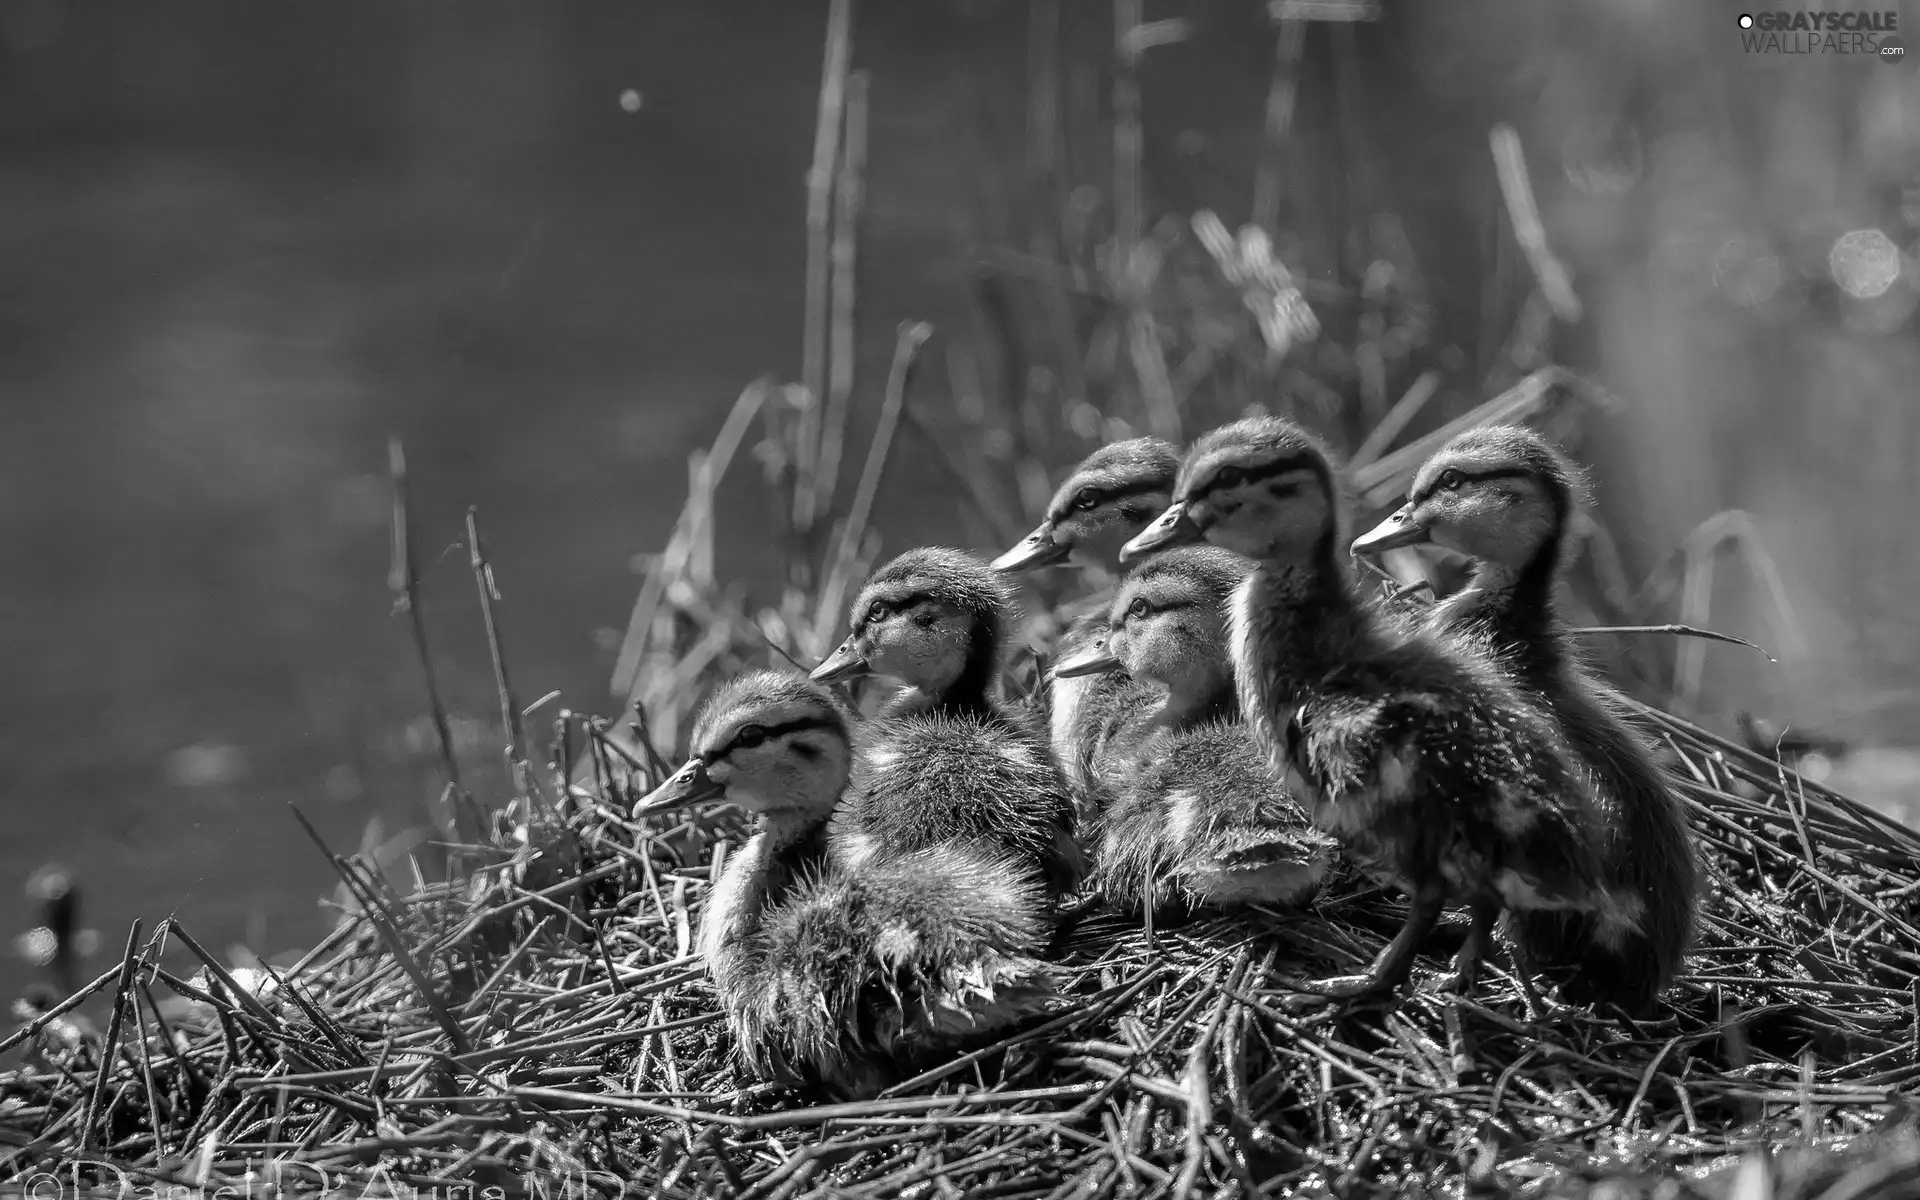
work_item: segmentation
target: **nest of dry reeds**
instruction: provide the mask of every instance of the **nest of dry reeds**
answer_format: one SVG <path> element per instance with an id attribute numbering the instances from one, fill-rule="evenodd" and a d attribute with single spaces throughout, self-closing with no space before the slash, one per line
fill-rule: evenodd
<path id="1" fill-rule="evenodd" d="M 596 1194 L 768 1196 L 1421 1195 L 1467 1186 L 1484 1195 L 1582 1196 L 1707 1170 L 1759 1147 L 1854 1138 L 1885 1123 L 1920 1072 L 1914 1000 L 1920 969 L 1920 836 L 1683 721 L 1649 710 L 1677 759 L 1712 881 L 1698 948 L 1659 1020 L 1638 1022 L 1577 1010 L 1534 1021 L 1514 980 L 1495 971 L 1472 1001 L 1417 992 L 1395 1009 L 1291 1016 L 1283 1003 L 1293 979 L 1363 967 L 1399 922 L 1399 899 L 1353 887 L 1294 917 L 1255 911 L 1151 929 L 1109 914 L 1086 917 L 1066 939 L 1067 1007 L 1056 1016 L 858 1103 L 825 1103 L 736 1076 L 711 988 L 690 948 L 718 847 L 738 833 L 733 815 L 644 828 L 622 816 L 659 770 L 593 731 L 577 740 L 584 769 L 556 803 L 529 796 L 516 834 L 458 880 L 399 891 L 355 859 L 333 858 L 361 909 L 296 965 L 242 982 L 172 923 L 145 941 L 136 925 L 122 963 L 3 1043 L 28 1046 L 28 1063 L 0 1077 L 0 1176 L 208 1186 L 496 1187 L 513 1196 L 565 1184 Z M 1911 1188 L 1920 1160 L 1911 1138 L 1880 1136 L 1868 1165 Z M 65 1014 L 95 992 L 113 999 L 106 1036 L 72 1032 Z M 182 943 L 207 969 L 190 982 L 157 966 L 164 942 Z M 1846 1173 L 1821 1158 L 1802 1173 L 1831 1181 Z"/>

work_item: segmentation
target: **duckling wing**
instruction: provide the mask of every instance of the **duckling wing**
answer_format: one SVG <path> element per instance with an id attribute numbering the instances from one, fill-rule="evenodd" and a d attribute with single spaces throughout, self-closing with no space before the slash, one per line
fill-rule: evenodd
<path id="1" fill-rule="evenodd" d="M 1054 970 L 1038 958 L 1051 932 L 1048 896 L 1040 883 L 1005 854 L 958 846 L 933 848 L 894 862 L 858 881 L 864 895 L 869 926 L 874 931 L 871 960 L 899 1006 L 900 1034 L 909 1044 L 920 1039 L 953 1040 L 999 1029 L 1051 1006 L 1057 995 Z"/>
<path id="2" fill-rule="evenodd" d="M 888 722 L 857 762 L 854 777 L 837 822 L 836 838 L 871 847 L 877 860 L 953 844 L 991 846 L 1011 854 L 1026 872 L 1039 871 L 1054 892 L 1070 891 L 1086 865 L 1073 834 L 1076 814 L 1070 790 L 1044 744 L 1005 720 L 931 714 Z"/>
<path id="3" fill-rule="evenodd" d="M 1285 727 L 1283 763 L 1313 799 L 1315 824 L 1341 838 L 1364 861 L 1393 863 L 1399 875 L 1441 876 L 1457 895 L 1495 888 L 1520 908 L 1580 908 L 1597 901 L 1600 890 L 1600 863 L 1590 789 L 1569 762 L 1564 744 L 1517 696 L 1496 686 L 1385 686 L 1358 673 L 1336 672 L 1300 704 Z"/>
<path id="4" fill-rule="evenodd" d="M 910 1057 L 917 1049 L 1000 1028 L 1050 1006 L 1056 994 L 1051 969 L 1037 957 L 1048 935 L 1047 899 L 1038 882 L 1005 855 L 945 845 L 874 863 L 859 873 L 820 880 L 769 917 L 761 931 L 758 983 L 739 1009 L 738 1029 L 743 1045 L 775 1047 L 821 1076 L 842 1079 L 871 1072 L 873 1061 Z"/>
<path id="5" fill-rule="evenodd" d="M 1334 842 L 1311 827 L 1304 810 L 1269 774 L 1246 725 L 1219 723 L 1156 739 L 1143 749 L 1130 789 L 1101 825 L 1096 871 L 1109 898 L 1127 907 L 1142 907 L 1154 901 L 1157 880 L 1174 880 L 1190 903 L 1219 905 L 1255 901 L 1296 904 L 1316 890 L 1332 861 Z"/>
<path id="6" fill-rule="evenodd" d="M 1574 675 L 1553 693 L 1553 711 L 1563 732 L 1595 782 L 1606 883 L 1613 900 L 1611 919 L 1595 921 L 1584 914 L 1531 914 L 1513 929 L 1542 969 L 1573 967 L 1573 977 L 1563 982 L 1563 995 L 1577 1002 L 1591 998 L 1609 999 L 1632 1012 L 1642 1012 L 1679 972 L 1696 927 L 1700 869 L 1696 849 L 1684 806 L 1655 758 L 1651 743 L 1635 726 L 1621 697 L 1596 682 Z"/>

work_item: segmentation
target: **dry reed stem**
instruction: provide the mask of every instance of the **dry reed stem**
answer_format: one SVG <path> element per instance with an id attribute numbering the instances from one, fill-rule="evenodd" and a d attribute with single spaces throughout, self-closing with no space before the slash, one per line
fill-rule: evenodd
<path id="1" fill-rule="evenodd" d="M 834 192 L 834 224 L 831 250 L 832 280 L 831 355 L 811 513 L 830 513 L 838 482 L 855 375 L 856 347 L 858 232 L 862 209 L 867 143 L 869 72 L 855 70 L 846 80 L 845 125 L 837 183 Z"/>
<path id="2" fill-rule="evenodd" d="M 390 588 L 395 598 L 395 607 L 407 614 L 412 641 L 420 667 L 439 758 L 455 804 L 451 811 L 434 813 L 435 823 L 455 837 L 477 837 L 482 833 L 483 820 L 461 783 L 446 711 L 440 696 L 429 643 L 424 609 L 421 602 L 418 564 L 414 550 L 408 496 L 406 459 L 400 437 L 389 438 L 389 468 L 392 493 Z M 463 828 L 462 814 L 468 818 Z"/>
<path id="3" fill-rule="evenodd" d="M 1256 172 L 1251 223 L 1271 233 L 1277 232 L 1284 176 L 1287 164 L 1286 154 L 1298 93 L 1298 77 L 1307 24 L 1302 20 L 1282 19 L 1278 22 L 1273 70 L 1265 104 L 1264 137 L 1261 159 Z"/>
<path id="4" fill-rule="evenodd" d="M 1562 368 L 1551 365 L 1531 373 L 1510 388 L 1433 431 L 1348 472 L 1363 509 L 1379 509 L 1400 498 L 1420 466 L 1451 439 L 1468 430 L 1482 426 L 1521 422 L 1545 409 L 1558 389 L 1591 402 L 1602 401 L 1604 395 L 1579 385 L 1578 376 Z"/>
<path id="5" fill-rule="evenodd" d="M 925 322 L 905 321 L 898 328 L 894 355 L 879 417 L 854 498 L 828 568 L 816 611 L 813 633 L 814 645 L 822 655 L 832 642 L 831 630 L 845 618 L 845 607 L 858 565 L 860 547 L 866 535 L 878 489 L 907 400 L 907 389 L 919 351 L 932 334 L 932 327 Z"/>
<path id="6" fill-rule="evenodd" d="M 480 536 L 477 507 L 469 506 L 466 516 L 466 528 L 471 570 L 474 576 L 496 682 L 505 745 L 504 750 L 510 775 L 517 778 L 517 772 L 525 763 L 525 734 L 520 708 L 515 697 L 494 605 L 501 600 Z"/>
<path id="7" fill-rule="evenodd" d="M 845 104 L 851 48 L 852 0 L 830 0 L 813 157 L 808 177 L 806 278 L 801 383 L 807 397 L 795 446 L 793 518 L 798 532 L 809 534 L 815 521 L 815 479 L 821 439 L 821 407 L 827 395 L 829 369 L 832 271 L 833 191 L 841 138 L 845 125 Z"/>
<path id="8" fill-rule="evenodd" d="M 1575 324 L 1582 318 L 1582 306 L 1572 287 L 1567 269 L 1552 252 L 1539 216 L 1519 136 L 1512 126 L 1502 123 L 1490 131 L 1490 143 L 1498 180 L 1515 239 L 1522 249 L 1542 293 L 1558 319 Z"/>
<path id="9" fill-rule="evenodd" d="M 689 497 L 676 521 L 665 551 L 650 567 L 632 609 L 612 678 L 612 694 L 627 708 L 637 695 L 638 677 L 662 598 L 670 582 L 684 572 L 691 555 L 691 530 L 700 522 L 695 513 L 701 505 L 711 504 L 711 490 L 719 486 L 758 414 L 762 411 L 773 385 L 762 377 L 745 386 L 705 455 L 706 469 L 703 478 L 707 490 Z"/>

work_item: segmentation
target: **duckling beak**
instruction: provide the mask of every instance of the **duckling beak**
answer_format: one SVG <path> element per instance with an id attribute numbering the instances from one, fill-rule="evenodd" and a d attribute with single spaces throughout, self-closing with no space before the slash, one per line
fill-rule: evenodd
<path id="1" fill-rule="evenodd" d="M 1122 664 L 1110 651 L 1108 639 L 1103 637 L 1086 649 L 1056 663 L 1052 669 L 1053 678 L 1073 678 L 1099 674 L 1118 669 Z"/>
<path id="2" fill-rule="evenodd" d="M 809 678 L 815 682 L 832 683 L 844 681 L 869 673 L 871 667 L 851 637 L 845 641 L 824 661 L 811 672 Z"/>
<path id="3" fill-rule="evenodd" d="M 1067 560 L 1072 548 L 1055 540 L 1053 527 L 1051 521 L 1043 523 L 1025 537 L 1014 547 L 993 560 L 990 567 L 997 572 L 1009 574 L 1020 573 L 1058 564 Z"/>
<path id="4" fill-rule="evenodd" d="M 689 807 L 702 802 L 721 798 L 726 791 L 709 776 L 705 762 L 695 756 L 657 788 L 635 804 L 632 815 L 637 820 Z"/>
<path id="5" fill-rule="evenodd" d="M 1430 542 L 1430 528 L 1416 515 L 1413 504 L 1407 504 L 1384 520 L 1372 530 L 1353 541 L 1349 553 L 1356 556 L 1378 554 L 1391 550 Z"/>
<path id="6" fill-rule="evenodd" d="M 1187 515 L 1185 503 L 1177 501 L 1149 526 L 1120 549 L 1119 560 L 1123 565 L 1131 565 L 1158 551 L 1200 542 L 1204 539 L 1203 530 Z"/>

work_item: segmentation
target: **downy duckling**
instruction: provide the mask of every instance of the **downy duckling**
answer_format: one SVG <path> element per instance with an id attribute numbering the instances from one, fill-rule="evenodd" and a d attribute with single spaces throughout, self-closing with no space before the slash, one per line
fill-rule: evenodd
<path id="1" fill-rule="evenodd" d="M 1539 435 L 1517 427 L 1487 427 L 1464 433 L 1437 452 L 1417 473 L 1406 505 L 1352 545 L 1355 555 L 1429 543 L 1466 555 L 1475 564 L 1469 585 L 1430 609 L 1430 624 L 1483 638 L 1519 689 L 1536 698 L 1593 778 L 1602 816 L 1604 881 L 1611 891 L 1642 911 L 1638 928 L 1598 924 L 1588 913 L 1524 913 L 1513 931 L 1539 967 L 1572 972 L 1561 988 L 1568 999 L 1579 1003 L 1612 1002 L 1634 1014 L 1643 1013 L 1674 979 L 1694 933 L 1699 884 L 1697 854 L 1682 804 L 1627 716 L 1624 701 L 1584 669 L 1556 614 L 1553 592 L 1565 566 L 1567 534 L 1586 497 L 1582 473 Z"/>
<path id="2" fill-rule="evenodd" d="M 1105 445 L 1084 459 L 1054 493 L 1042 523 L 1013 548 L 994 559 L 993 570 L 1015 575 L 1072 560 L 1117 575 L 1120 548 L 1163 511 L 1170 499 L 1180 457 L 1172 445 L 1158 438 L 1142 437 Z"/>
<path id="3" fill-rule="evenodd" d="M 1124 579 L 1107 615 L 1106 658 L 1100 665 L 1154 683 L 1157 703 L 1152 714 L 1153 727 L 1182 731 L 1210 722 L 1239 720 L 1240 708 L 1228 647 L 1227 624 L 1231 596 L 1249 575 L 1253 564 L 1238 556 L 1206 546 L 1186 546 L 1151 557 Z"/>
<path id="4" fill-rule="evenodd" d="M 1424 633 L 1398 631 L 1360 601 L 1336 544 L 1345 510 L 1330 456 L 1315 437 L 1281 418 L 1251 418 L 1214 430 L 1197 441 L 1184 464 L 1170 509 L 1123 552 L 1127 558 L 1202 540 L 1251 559 L 1257 567 L 1236 594 L 1231 620 L 1233 656 L 1242 705 L 1277 774 L 1307 803 L 1316 826 L 1336 837 L 1363 868 L 1385 873 L 1410 895 L 1403 927 L 1365 975 L 1328 981 L 1320 990 L 1336 999 L 1395 992 L 1409 977 L 1418 950 L 1450 901 L 1469 905 L 1472 928 L 1455 961 L 1454 988 L 1470 992 L 1502 911 L 1569 910 L 1602 913 L 1608 922 L 1633 920 L 1602 887 L 1590 799 L 1559 735 L 1492 668 L 1459 643 Z"/>
<path id="5" fill-rule="evenodd" d="M 1049 969 L 1036 958 L 1048 936 L 1039 886 L 1002 856 L 965 846 L 932 847 L 841 875 L 830 868 L 829 822 L 848 781 L 853 755 L 846 710 L 828 690 L 801 677 L 757 670 L 721 685 L 696 720 L 689 762 L 634 808 L 640 818 L 705 802 L 730 801 L 758 817 L 758 830 L 727 862 L 704 907 L 698 941 L 745 1064 L 764 1077 L 795 1077 L 846 1094 L 869 1094 L 918 1057 L 1006 1027 L 1050 1006 L 1054 995 Z"/>
<path id="6" fill-rule="evenodd" d="M 1050 712 L 1049 739 L 1054 755 L 1077 799 L 1081 821 L 1096 821 L 1112 799 L 1110 772 L 1100 769 L 1117 747 L 1130 744 L 1144 725 L 1154 720 L 1165 699 L 1153 684 L 1133 678 L 1110 652 L 1106 613 L 1098 610 L 1070 627 L 1060 641 L 1055 659 L 1047 672 Z M 1083 668 L 1062 672 L 1061 665 L 1079 661 Z M 1100 665 L 1086 666 L 1088 659 Z"/>
<path id="7" fill-rule="evenodd" d="M 1193 545 L 1152 557 L 1124 581 L 1111 609 L 1108 641 L 1061 661 L 1055 671 L 1068 679 L 1099 671 L 1124 671 L 1157 693 L 1129 729 L 1129 744 L 1105 754 L 1102 773 L 1116 798 L 1095 827 L 1093 878 L 1110 901 L 1124 908 L 1153 911 L 1172 895 L 1190 908 L 1257 902 L 1292 906 L 1310 898 L 1330 871 L 1335 843 L 1313 828 L 1299 804 L 1269 776 L 1263 754 L 1240 717 L 1226 635 L 1228 603 L 1252 567 L 1246 560 L 1213 547 Z"/>
<path id="8" fill-rule="evenodd" d="M 922 548 L 902 554 L 873 575 L 852 607 L 850 636 L 810 676 L 815 682 L 836 682 L 868 674 L 894 677 L 907 685 L 868 729 L 848 796 L 835 822 L 836 859 L 848 867 L 955 842 L 997 847 L 1040 874 L 1054 896 L 1073 890 L 1085 865 L 1074 835 L 1075 805 L 1066 782 L 1037 732 L 1000 709 L 996 701 L 1003 638 L 1011 601 L 1006 581 L 978 559 L 956 549 Z"/>
<path id="9" fill-rule="evenodd" d="M 1071 561 L 1105 576 L 1119 574 L 1118 549 L 1165 509 L 1180 464 L 1177 450 L 1162 439 L 1142 437 L 1102 446 L 1080 463 L 1054 493 L 1042 524 L 990 565 L 1004 574 L 1016 575 Z M 1049 670 L 1044 691 L 1050 742 L 1057 759 L 1079 798 L 1083 817 L 1097 812 L 1103 800 L 1086 771 L 1088 761 L 1125 721 L 1127 712 L 1138 704 L 1142 692 L 1118 669 L 1088 676 L 1066 677 Z M 1057 658 L 1082 653 L 1104 635 L 1109 597 L 1094 596 L 1097 606 L 1074 619 L 1061 637 Z"/>

